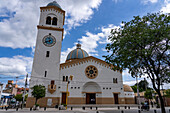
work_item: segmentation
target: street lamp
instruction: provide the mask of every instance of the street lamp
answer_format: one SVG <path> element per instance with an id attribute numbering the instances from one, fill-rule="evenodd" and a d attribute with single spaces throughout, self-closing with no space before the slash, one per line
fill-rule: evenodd
<path id="1" fill-rule="evenodd" d="M 137 94 L 138 98 L 137 101 L 138 99 L 139 109 L 141 108 L 140 103 L 140 98 L 139 89 L 138 80 L 138 76 L 136 74 L 136 78 L 137 88 Z"/>
<path id="2" fill-rule="evenodd" d="M 68 98 L 69 94 L 68 89 L 68 84 L 71 83 L 69 82 L 73 80 L 73 75 L 70 75 L 70 76 L 67 82 L 66 97 L 66 111 L 67 109 Z"/>

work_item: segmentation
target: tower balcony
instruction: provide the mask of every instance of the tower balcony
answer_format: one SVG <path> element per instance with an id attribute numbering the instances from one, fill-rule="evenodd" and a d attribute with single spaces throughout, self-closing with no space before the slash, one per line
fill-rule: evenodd
<path id="1" fill-rule="evenodd" d="M 48 85 L 48 90 L 52 95 L 56 90 L 56 85 Z"/>

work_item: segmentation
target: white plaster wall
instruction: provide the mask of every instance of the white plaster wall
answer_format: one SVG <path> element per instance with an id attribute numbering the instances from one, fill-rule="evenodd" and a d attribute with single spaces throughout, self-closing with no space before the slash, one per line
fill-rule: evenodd
<path id="1" fill-rule="evenodd" d="M 73 66 L 68 68 L 68 67 L 64 69 L 61 69 L 60 76 L 61 79 L 60 80 L 62 81 L 62 76 L 67 76 L 74 75 L 73 80 L 71 83 L 71 85 L 69 85 L 70 97 L 82 97 L 82 89 L 85 83 L 90 82 L 95 82 L 100 86 L 102 93 L 103 94 L 98 94 L 98 97 L 102 96 L 103 97 L 113 97 L 113 92 L 120 92 L 119 97 L 124 97 L 123 87 L 122 76 L 120 72 L 114 71 L 109 68 L 106 67 L 101 65 L 94 61 L 88 61 L 88 62 L 78 65 Z M 88 66 L 91 65 L 95 66 L 98 70 L 98 76 L 94 79 L 89 79 L 85 74 L 85 70 L 87 66 Z M 61 87 L 62 85 L 61 91 L 66 91 L 66 84 L 64 82 L 61 82 Z M 118 83 L 113 83 L 113 78 L 118 78 Z M 80 89 L 71 89 L 71 87 L 80 87 Z M 107 88 L 109 89 L 103 89 L 103 87 Z"/>
<path id="2" fill-rule="evenodd" d="M 61 28 L 63 28 L 63 13 L 62 13 L 58 11 L 55 10 L 57 9 L 52 9 L 51 7 L 51 10 L 47 10 L 46 12 L 46 10 L 42 10 L 41 15 L 40 13 L 40 18 L 39 25 L 48 26 L 56 27 Z M 57 17 L 58 21 L 57 22 L 57 26 L 53 25 L 46 25 L 46 18 L 47 16 L 56 17 Z"/>
<path id="3" fill-rule="evenodd" d="M 130 98 L 130 97 L 134 98 L 134 92 L 125 92 L 124 91 L 125 97 Z"/>
<path id="4" fill-rule="evenodd" d="M 48 90 L 48 85 L 50 85 L 52 79 L 53 81 L 54 79 L 56 87 L 58 88 L 59 81 L 59 77 L 60 59 L 61 50 L 62 36 L 62 31 L 51 30 L 45 29 L 38 29 L 38 32 L 37 37 L 35 50 L 33 63 L 31 77 L 30 84 L 30 88 L 34 86 L 35 85 L 41 84 L 45 86 L 46 88 L 46 90 Z M 41 12 L 39 25 L 54 27 L 58 27 L 63 28 L 63 14 L 57 11 L 51 10 L 49 11 L 43 11 Z M 54 46 L 50 47 L 45 46 L 42 41 L 45 36 L 48 35 L 49 35 L 49 33 L 56 38 L 56 42 Z M 49 14 L 51 16 L 55 16 L 59 19 L 58 20 L 57 26 L 50 25 L 46 25 L 46 18 Z M 59 91 L 58 93 L 57 91 L 52 94 L 51 94 L 46 91 L 46 97 L 55 97 L 60 95 Z M 49 57 L 46 57 L 46 51 L 50 51 L 50 53 Z M 44 78 L 45 72 L 46 70 L 47 72 L 46 78 L 45 76 Z M 32 93 L 31 89 L 29 92 L 29 96 L 31 96 L 31 91 Z"/>

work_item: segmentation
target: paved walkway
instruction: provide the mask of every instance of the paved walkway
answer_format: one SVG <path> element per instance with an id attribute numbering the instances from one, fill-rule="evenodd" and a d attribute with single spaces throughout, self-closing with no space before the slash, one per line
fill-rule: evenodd
<path id="1" fill-rule="evenodd" d="M 19 109 L 17 112 L 16 109 L 8 109 L 7 112 L 4 108 L 3 110 L 1 109 L 0 108 L 0 113 L 98 113 L 96 112 L 101 113 L 138 113 L 138 109 L 137 108 L 127 109 L 122 109 L 124 108 L 117 110 L 119 109 L 113 108 L 99 108 L 98 110 L 94 109 L 86 108 L 88 109 L 83 110 L 80 108 L 76 108 L 73 110 L 67 109 L 69 110 L 60 110 L 53 108 L 47 108 L 47 109 L 45 112 L 43 108 L 40 109 L 35 111 L 30 111 L 30 109 L 29 108 L 25 108 L 23 109 Z M 152 108 L 148 111 L 141 111 L 141 113 L 155 113 L 154 111 L 155 109 L 152 109 Z M 169 113 L 170 113 L 169 111 L 170 109 L 170 107 L 166 107 L 166 113 Z M 160 109 L 156 109 L 156 111 L 156 113 L 161 113 L 161 110 Z"/>

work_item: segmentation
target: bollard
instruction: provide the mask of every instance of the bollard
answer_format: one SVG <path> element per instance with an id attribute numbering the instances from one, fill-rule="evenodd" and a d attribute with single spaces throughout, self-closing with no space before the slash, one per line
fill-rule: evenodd
<path id="1" fill-rule="evenodd" d="M 126 105 L 125 108 L 126 110 Z"/>
<path id="2" fill-rule="evenodd" d="M 170 113 L 170 109 L 169 108 L 169 113 Z"/>
<path id="3" fill-rule="evenodd" d="M 156 109 L 155 111 L 154 109 L 154 113 L 157 113 Z"/>
<path id="4" fill-rule="evenodd" d="M 85 107 L 82 107 L 83 110 L 85 110 Z"/>
<path id="5" fill-rule="evenodd" d="M 46 107 L 44 107 L 44 111 L 46 111 Z"/>
<path id="6" fill-rule="evenodd" d="M 119 105 L 118 108 L 119 109 L 120 109 Z"/>
<path id="7" fill-rule="evenodd" d="M 73 110 L 73 107 L 71 107 L 71 110 Z"/>
<path id="8" fill-rule="evenodd" d="M 96 110 L 98 110 L 98 107 L 96 107 Z"/>
<path id="9" fill-rule="evenodd" d="M 31 106 L 30 111 L 32 111 L 32 107 Z"/>
<path id="10" fill-rule="evenodd" d="M 18 111 L 18 107 L 17 106 L 16 111 Z"/>
<path id="11" fill-rule="evenodd" d="M 99 111 L 96 111 L 96 113 L 99 113 Z"/>
<path id="12" fill-rule="evenodd" d="M 130 105 L 128 108 L 130 109 Z"/>
<path id="13" fill-rule="evenodd" d="M 138 109 L 138 113 L 141 113 L 140 109 L 139 111 Z"/>
<path id="14" fill-rule="evenodd" d="M 138 106 L 138 109 L 140 109 L 140 106 Z"/>
<path id="15" fill-rule="evenodd" d="M 92 109 L 92 107 L 89 108 Z"/>
<path id="16" fill-rule="evenodd" d="M 121 112 L 122 113 L 124 113 L 123 109 Z"/>
<path id="17" fill-rule="evenodd" d="M 2 108 L 3 110 L 3 107 Z"/>
<path id="18" fill-rule="evenodd" d="M 6 108 L 5 106 L 6 112 L 8 110 L 7 106 Z"/>

